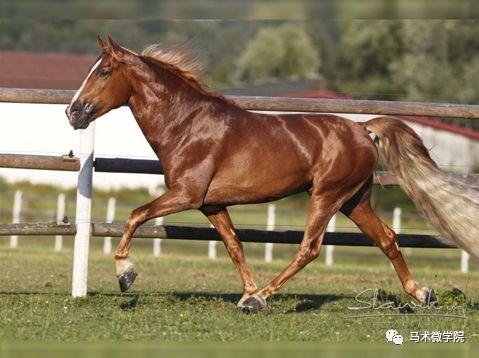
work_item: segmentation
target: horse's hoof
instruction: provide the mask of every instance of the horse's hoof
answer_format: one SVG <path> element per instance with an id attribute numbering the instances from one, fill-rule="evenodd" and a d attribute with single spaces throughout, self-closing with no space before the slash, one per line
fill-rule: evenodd
<path id="1" fill-rule="evenodd" d="M 266 309 L 266 302 L 264 298 L 260 296 L 256 295 L 254 295 L 247 298 L 239 307 L 238 305 L 238 310 L 242 313 L 248 314 L 258 312 L 258 311 Z"/>
<path id="2" fill-rule="evenodd" d="M 427 287 L 422 287 L 421 290 L 421 297 L 420 302 L 427 305 L 432 305 L 438 302 L 437 297 L 434 290 Z"/>
<path id="3" fill-rule="evenodd" d="M 423 289 L 425 293 L 425 303 L 429 305 L 431 305 L 437 303 L 438 301 L 435 291 L 432 289 L 427 287 L 423 287 Z"/>
<path id="4" fill-rule="evenodd" d="M 134 271 L 133 266 L 119 276 L 118 279 L 121 292 L 126 292 L 134 282 L 138 274 Z"/>

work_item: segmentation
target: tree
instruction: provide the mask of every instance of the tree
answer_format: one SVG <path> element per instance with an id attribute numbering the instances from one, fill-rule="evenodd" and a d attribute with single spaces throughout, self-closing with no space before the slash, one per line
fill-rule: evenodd
<path id="1" fill-rule="evenodd" d="M 359 97 L 393 99 L 403 94 L 403 89 L 391 80 L 390 65 L 401 56 L 403 49 L 403 42 L 400 36 L 401 23 L 394 21 L 353 21 L 345 24 L 340 40 L 335 70 L 331 77 L 333 88 L 340 91 Z"/>
<path id="2" fill-rule="evenodd" d="M 404 43 L 403 56 L 390 66 L 393 78 L 405 91 L 404 99 L 420 101 L 445 101 L 475 103 L 479 98 L 477 90 L 476 78 L 470 78 L 478 74 L 479 26 L 472 22 L 444 21 L 415 21 L 407 20 L 402 23 L 401 35 Z"/>
<path id="3" fill-rule="evenodd" d="M 257 22 L 227 22 L 206 21 L 202 22 L 172 22 L 167 24 L 166 31 L 163 32 L 160 40 L 169 43 L 183 43 L 195 50 L 200 55 L 200 59 L 205 63 L 204 79 L 207 84 L 213 87 L 223 85 L 232 81 L 234 76 L 235 62 L 247 42 L 258 30 L 262 25 Z"/>
<path id="4" fill-rule="evenodd" d="M 275 77 L 302 76 L 306 76 L 310 74 L 316 74 L 319 68 L 319 55 L 310 38 L 303 28 L 292 24 L 283 24 L 285 25 L 267 27 L 260 30 L 257 34 L 248 44 L 237 61 L 237 79 L 245 81 L 262 80 Z"/>

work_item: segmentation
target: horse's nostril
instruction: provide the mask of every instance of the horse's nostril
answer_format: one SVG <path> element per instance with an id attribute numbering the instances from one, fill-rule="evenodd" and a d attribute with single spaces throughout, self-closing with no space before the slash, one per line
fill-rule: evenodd
<path id="1" fill-rule="evenodd" d="M 67 114 L 74 118 L 78 116 L 82 113 L 82 109 L 81 105 L 76 102 L 75 102 L 68 108 L 67 109 Z"/>
<path id="2" fill-rule="evenodd" d="M 71 111 L 80 111 L 81 109 L 81 105 L 77 102 L 76 102 L 72 104 L 71 107 Z"/>

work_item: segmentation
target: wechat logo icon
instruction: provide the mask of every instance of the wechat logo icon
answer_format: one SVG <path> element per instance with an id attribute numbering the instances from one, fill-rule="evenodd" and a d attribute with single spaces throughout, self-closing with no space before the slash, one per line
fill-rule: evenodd
<path id="1" fill-rule="evenodd" d="M 386 333 L 385 335 L 388 342 L 391 342 L 395 344 L 396 345 L 401 345 L 402 347 L 403 341 L 403 336 L 398 333 L 399 332 L 393 329 L 389 329 Z"/>

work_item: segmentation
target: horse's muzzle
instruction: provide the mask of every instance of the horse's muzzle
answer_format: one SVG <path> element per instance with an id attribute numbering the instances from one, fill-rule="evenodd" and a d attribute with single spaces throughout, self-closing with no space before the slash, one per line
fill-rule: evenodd
<path id="1" fill-rule="evenodd" d="M 77 102 L 75 102 L 67 107 L 65 112 L 69 121 L 71 125 L 75 130 L 79 129 L 83 129 L 87 128 L 93 117 L 94 107 L 91 103 L 87 103 L 83 105 Z"/>

